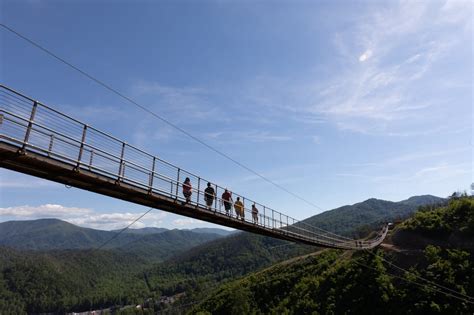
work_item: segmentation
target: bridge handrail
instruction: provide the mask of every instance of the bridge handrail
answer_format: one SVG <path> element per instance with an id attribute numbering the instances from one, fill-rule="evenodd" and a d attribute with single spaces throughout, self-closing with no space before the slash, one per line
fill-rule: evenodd
<path id="1" fill-rule="evenodd" d="M 204 201 L 206 194 L 204 190 L 205 182 L 213 183 L 176 166 L 102 131 L 88 125 L 40 102 L 34 100 L 0 83 L 0 87 L 15 94 L 15 99 L 19 97 L 29 101 L 31 114 L 29 119 L 7 110 L 7 106 L 28 106 L 24 104 L 5 104 L 0 100 L 0 113 L 5 121 L 9 121 L 26 129 L 24 139 L 13 138 L 1 132 L 0 137 L 20 144 L 24 149 L 29 148 L 46 153 L 68 161 L 78 169 L 94 170 L 118 181 L 128 182 L 151 192 L 159 192 L 181 201 L 185 199 L 180 193 L 183 183 L 184 176 L 193 178 L 198 181 L 192 186 L 193 197 L 192 204 L 205 210 L 207 206 Z M 256 224 L 260 226 L 284 233 L 296 235 L 300 238 L 315 240 L 322 244 L 336 245 L 342 248 L 353 247 L 348 245 L 357 241 L 361 246 L 372 246 L 377 243 L 384 234 L 378 234 L 376 238 L 369 241 L 358 241 L 322 229 L 291 217 L 234 192 L 233 197 L 241 197 L 244 205 L 245 222 L 253 224 L 252 211 L 246 205 L 254 203 L 260 207 L 258 216 L 261 220 Z M 222 186 L 211 184 L 215 189 L 214 200 L 210 209 L 216 213 L 223 215 L 222 206 L 223 201 L 217 192 L 225 190 Z M 69 156 L 67 151 L 58 152 L 58 142 L 73 147 L 73 151 L 79 150 L 77 158 Z M 40 135 L 50 139 L 48 148 L 31 140 Z M 155 171 L 156 164 L 169 167 L 168 172 L 177 173 L 176 179 L 165 174 L 166 170 L 161 168 L 159 172 Z M 109 162 L 101 166 L 93 163 L 93 156 L 97 156 Z M 171 187 L 169 192 L 164 190 L 161 186 L 155 186 L 155 180 L 162 181 Z M 74 135 L 77 131 L 71 130 L 72 127 L 82 130 L 82 134 L 77 134 L 76 138 L 66 133 Z M 52 119 L 56 126 L 48 125 L 48 120 Z M 87 154 L 90 158 L 89 164 L 83 159 Z M 153 160 L 151 169 L 145 165 Z M 37 120 L 39 114 L 43 118 L 43 122 Z M 53 151 L 53 140 L 57 142 Z M 113 168 L 118 168 L 117 172 L 109 170 Z M 135 160 L 129 156 L 135 153 Z M 111 141 L 106 146 L 104 140 Z M 43 108 L 38 114 L 37 108 Z M 117 155 L 119 148 L 121 153 Z M 103 147 L 99 148 L 102 142 Z"/>
<path id="2" fill-rule="evenodd" d="M 33 121 L 28 120 L 11 112 L 1 109 L 0 111 L 8 114 L 18 119 L 24 120 L 51 132 L 76 143 L 80 143 L 80 141 L 56 130 L 51 129 L 43 124 Z M 264 207 L 278 216 L 285 216 L 287 222 L 292 221 L 292 225 L 296 224 L 305 226 L 309 229 L 321 229 L 316 227 L 295 219 L 287 215 L 247 198 L 249 202 L 257 204 L 261 207 Z M 110 158 L 112 157 L 119 161 L 121 158 L 113 153 L 105 151 L 91 144 L 84 142 L 84 148 L 88 146 L 96 155 L 98 151 L 109 156 L 102 156 L 113 162 L 117 162 Z M 111 137 L 120 144 L 129 147 L 156 159 L 158 161 L 166 164 L 177 170 L 181 170 L 172 164 L 145 152 L 125 142 L 121 141 L 114 137 Z M 328 232 L 319 234 L 312 231 L 306 230 L 310 233 L 329 239 L 336 240 L 345 239 L 349 240 L 351 239 Z M 124 157 L 123 156 L 122 161 L 124 167 L 127 166 L 133 165 L 141 169 L 145 174 L 150 174 L 150 170 Z M 80 165 L 87 165 L 88 168 L 93 168 L 111 175 L 115 175 L 114 174 L 105 170 L 97 168 L 77 160 L 76 162 Z M 109 135 L 74 119 L 71 119 L 75 122 L 92 130 L 98 131 L 103 135 L 109 137 Z M 190 172 L 180 169 L 189 175 L 197 177 L 199 180 L 208 181 Z M 37 102 L 37 104 L 51 110 L 51 108 L 41 103 Z M 170 181 L 176 182 L 173 184 L 179 184 L 182 188 L 182 183 L 179 183 L 168 177 Z M 54 111 L 69 119 L 70 117 L 55 110 Z M 34 130 L 47 136 L 51 135 L 38 130 Z M 75 145 L 62 139 L 56 139 L 72 145 Z M 145 184 L 135 181 L 134 182 L 141 186 L 145 186 Z M 244 198 L 241 194 L 234 193 L 234 195 Z M 273 221 L 280 222 L 280 226 L 282 226 L 281 222 L 285 222 L 272 219 Z M 221 188 L 222 191 L 224 188 L 215 184 L 215 187 Z M 193 188 L 194 192 L 198 189 Z M 332 237 L 327 235 L 335 235 Z M 126 179 L 130 180 L 132 179 L 128 178 Z"/>
<path id="3" fill-rule="evenodd" d="M 268 208 L 267 209 L 274 211 L 275 214 L 281 214 L 286 218 L 291 219 L 292 223 L 292 228 L 312 234 L 319 239 L 324 238 L 331 240 L 340 241 L 339 239 L 326 235 L 316 233 L 307 229 L 301 228 L 294 223 L 312 228 L 312 226 L 300 221 L 298 221 L 286 215 L 272 209 Z M 65 142 L 72 145 L 75 143 L 80 143 L 80 141 L 50 128 L 38 122 L 32 122 L 32 124 L 50 132 L 59 135 L 64 139 L 56 138 L 56 140 Z M 119 161 L 120 157 L 85 142 L 84 146 L 89 148 L 89 151 L 96 153 L 100 152 L 104 154 L 103 157 L 113 162 Z M 66 156 L 57 154 L 56 152 L 50 152 L 50 154 L 57 155 L 63 158 L 70 159 L 72 162 L 87 166 L 88 168 L 92 168 L 110 175 L 115 175 L 115 174 L 99 168 L 93 165 L 90 165 L 81 161 L 71 159 Z M 148 169 L 129 160 L 124 158 L 122 162 L 123 164 L 136 169 L 150 175 L 150 173 Z M 24 118 L 9 111 L 0 108 L 0 112 L 7 114 L 21 120 L 28 121 Z M 183 184 L 167 176 L 166 179 L 175 185 L 183 186 Z M 131 181 L 140 186 L 146 186 L 145 184 L 127 177 L 126 179 Z M 193 191 L 202 195 L 206 195 L 204 191 L 192 188 Z M 48 137 L 52 135 L 41 130 L 34 130 Z M 280 227 L 285 227 L 284 221 L 272 220 L 276 222 L 280 222 Z M 243 207 L 245 211 L 251 214 L 251 209 Z M 165 177 L 163 174 L 156 174 L 153 176 Z M 223 202 L 221 198 L 216 196 L 216 200 Z M 271 217 L 259 215 L 265 219 Z M 16 120 L 11 122 L 19 124 Z M 70 142 L 63 140 L 68 139 Z M 36 149 L 40 149 L 39 147 L 35 147 Z M 250 203 L 254 203 L 251 199 Z M 21 126 L 26 127 L 26 124 Z"/>
<path id="4" fill-rule="evenodd" d="M 291 227 L 292 229 L 296 229 L 309 234 L 313 234 L 315 238 L 321 240 L 321 238 L 336 241 L 340 241 L 340 240 L 323 234 L 322 235 L 293 224 L 299 223 L 305 226 L 312 227 L 304 222 L 296 221 L 296 220 L 290 225 L 285 225 L 283 221 L 272 219 L 275 222 L 280 222 L 279 227 L 288 233 L 288 231 L 283 228 Z M 85 166 L 90 169 L 94 169 L 103 173 L 106 173 L 114 177 L 116 174 L 89 164 L 73 159 L 55 152 L 50 152 L 51 155 L 55 155 L 64 159 L 70 160 L 71 162 L 78 163 Z M 56 140 L 65 142 L 74 146 L 73 142 L 79 143 L 79 141 L 73 138 L 63 134 L 59 134 L 57 131 L 38 123 L 34 122 L 33 124 L 69 140 L 72 142 L 65 141 L 64 139 L 56 138 Z M 105 154 L 110 154 L 110 156 L 103 155 L 103 157 L 112 161 L 119 160 L 119 157 L 109 153 L 91 145 L 87 144 L 88 147 L 96 150 L 93 152 L 101 152 Z M 159 174 L 155 174 L 153 176 L 164 177 L 173 184 L 182 188 L 183 184 L 169 177 Z M 149 174 L 148 169 L 145 168 L 130 161 L 124 159 L 123 163 L 128 165 L 130 163 Z M 22 117 L 0 108 L 0 112 L 8 114 L 18 119 L 28 121 Z M 125 177 L 123 178 L 140 186 L 147 187 L 144 183 L 134 180 L 129 177 Z M 192 188 L 193 191 L 202 195 L 206 195 L 204 191 Z M 50 134 L 40 130 L 34 130 L 46 136 L 52 136 Z M 224 200 L 217 196 L 215 196 L 216 201 L 220 202 L 224 202 Z M 27 144 L 35 149 L 42 150 L 41 148 L 31 144 Z M 244 211 L 251 214 L 251 209 L 244 207 Z M 264 219 L 270 219 L 270 217 L 265 215 L 258 215 Z M 17 121 L 10 120 L 14 123 L 19 124 Z M 286 218 L 292 218 L 283 214 L 282 214 Z M 281 212 L 274 211 L 277 215 Z M 164 190 L 158 189 L 159 190 L 166 193 Z M 26 124 L 21 126 L 26 127 Z M 7 116 L 5 119 L 9 119 Z M 275 224 L 271 225 L 275 227 Z M 92 152 L 93 150 L 88 150 Z M 179 197 L 181 199 L 185 198 Z"/>

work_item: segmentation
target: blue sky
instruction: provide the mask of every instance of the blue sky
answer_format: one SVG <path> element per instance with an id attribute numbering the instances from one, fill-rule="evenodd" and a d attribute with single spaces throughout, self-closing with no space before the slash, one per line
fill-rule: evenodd
<path id="1" fill-rule="evenodd" d="M 420 194 L 448 195 L 457 190 L 467 190 L 473 181 L 473 113 L 473 6 L 471 1 L 360 1 L 140 1 L 6 1 L 0 3 L 1 22 L 31 38 L 205 141 L 279 184 L 326 209 L 359 202 L 372 197 L 396 201 Z M 304 218 L 322 212 L 281 191 L 189 139 L 7 32 L 0 30 L 0 81 L 5 84 L 178 165 L 297 218 Z M 1 170 L 0 221 L 54 216 L 85 226 L 108 229 L 122 227 L 147 208 L 5 170 Z M 210 225 L 156 210 L 137 225 L 189 228 Z"/>

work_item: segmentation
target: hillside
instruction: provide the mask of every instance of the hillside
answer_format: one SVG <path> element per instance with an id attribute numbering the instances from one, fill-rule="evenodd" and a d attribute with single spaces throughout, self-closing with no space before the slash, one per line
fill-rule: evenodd
<path id="1" fill-rule="evenodd" d="M 348 205 L 337 208 L 333 210 L 327 211 L 304 220 L 307 223 L 333 232 L 338 234 L 359 237 L 359 232 L 354 226 L 361 228 L 365 227 L 368 230 L 379 227 L 381 223 L 406 218 L 414 213 L 419 206 L 434 204 L 442 204 L 446 202 L 445 199 L 429 195 L 414 196 L 406 200 L 396 202 L 381 200 L 373 198 L 367 200 L 353 205 Z"/>
<path id="2" fill-rule="evenodd" d="M 379 250 L 352 253 L 333 250 L 326 250 L 317 255 L 313 254 L 276 265 L 264 271 L 253 273 L 241 279 L 222 285 L 193 309 L 193 313 L 206 314 L 242 314 L 246 313 L 305 314 L 315 313 L 322 314 L 439 314 L 469 314 L 474 312 L 474 304 L 467 303 L 435 291 L 426 282 L 419 285 L 412 284 L 416 275 L 467 295 L 474 296 L 474 283 L 472 277 L 474 273 L 474 251 L 428 245 L 421 251 L 405 251 L 402 247 L 395 251 L 384 252 Z M 464 198 L 460 200 L 452 200 L 448 206 L 433 208 L 429 210 L 423 209 L 412 218 L 404 222 L 401 229 L 396 229 L 394 237 L 406 229 L 414 229 L 422 233 L 432 231 L 432 219 L 436 217 L 438 225 L 449 232 L 459 229 L 463 231 L 463 238 L 472 240 L 471 222 L 474 199 Z M 412 269 L 411 273 L 402 273 L 382 260 L 382 257 L 398 264 L 403 262 Z"/>
<path id="3" fill-rule="evenodd" d="M 251 313 L 262 314 L 413 314 L 471 314 L 474 310 L 473 306 L 433 291 L 429 285 L 417 286 L 396 277 L 401 277 L 409 281 L 415 280 L 409 275 L 395 274 L 395 270 L 389 270 L 380 258 L 385 254 L 378 252 L 374 256 L 364 253 L 345 257 L 340 252 L 329 250 L 317 256 L 309 256 L 287 264 L 278 265 L 259 273 L 252 274 L 242 279 L 221 286 L 195 308 L 192 314 L 247 314 Z M 427 263 L 416 269 L 415 273 L 445 286 L 455 288 L 472 296 L 474 292 L 469 276 L 474 273 L 474 260 L 468 253 L 458 250 L 449 251 L 430 245 L 422 254 Z M 459 269 L 458 264 L 464 266 Z"/>
<path id="4" fill-rule="evenodd" d="M 124 231 L 124 233 L 136 234 L 143 235 L 154 234 L 161 233 L 167 231 L 169 231 L 169 229 L 164 228 L 150 227 L 147 227 L 143 228 L 134 229 L 136 228 L 130 228 Z M 122 229 L 118 229 L 116 230 L 112 230 L 112 232 L 120 232 L 121 230 Z"/>
<path id="5" fill-rule="evenodd" d="M 80 311 L 130 303 L 141 303 L 145 300 L 158 302 L 163 297 L 186 293 L 175 305 L 200 301 L 221 285 L 265 268 L 271 268 L 276 263 L 320 250 L 319 249 L 252 234 L 239 232 L 226 237 L 220 237 L 215 234 L 201 233 L 179 230 L 170 230 L 157 233 L 131 233 L 124 239 L 112 244 L 114 248 L 98 251 L 78 249 L 40 251 L 22 250 L 0 247 L 0 296 L 5 296 L 4 301 L 0 300 L 0 314 L 2 302 L 9 304 L 3 308 L 44 312 L 56 310 Z M 2 236 L 9 240 L 29 239 L 25 236 L 38 235 L 43 231 L 44 235 L 38 239 L 39 244 L 49 244 L 64 233 L 68 235 L 93 235 L 98 230 L 83 229 L 65 223 L 66 232 L 60 228 L 63 224 L 58 220 L 47 222 L 54 227 L 52 234 L 45 233 L 45 222 L 40 221 L 18 233 L 13 229 L 1 229 Z M 348 228 L 348 232 L 357 231 L 360 227 L 358 221 Z M 155 310 L 166 307 L 157 302 Z M 91 243 L 75 242 L 81 246 Z M 317 220 L 324 213 L 311 218 Z M 153 263 L 165 258 L 165 262 Z M 374 211 L 385 211 L 382 207 Z M 364 211 L 357 208 L 353 211 Z"/>
<path id="6" fill-rule="evenodd" d="M 122 241 L 120 246 L 113 247 L 113 249 L 126 253 L 143 256 L 154 261 L 161 261 L 170 258 L 174 255 L 185 252 L 194 247 L 222 237 L 221 235 L 209 233 L 197 233 L 192 231 L 182 230 L 169 230 L 161 233 L 145 235 L 127 242 Z"/>
<path id="7" fill-rule="evenodd" d="M 186 291 L 188 295 L 188 301 L 201 298 L 210 289 L 221 283 L 267 267 L 286 259 L 319 250 L 318 248 L 296 244 L 248 233 L 239 233 L 235 235 L 198 246 L 189 251 L 179 255 L 147 271 L 151 286 L 155 290 L 160 291 L 167 295 L 171 295 Z M 443 202 L 444 199 L 432 196 L 418 196 L 396 203 L 382 200 L 372 199 L 350 206 L 346 206 L 316 215 L 305 220 L 309 222 L 323 222 L 330 212 L 329 219 L 337 228 L 327 227 L 328 229 L 337 231 L 341 225 L 346 234 L 355 234 L 365 225 L 366 221 L 359 221 L 366 217 L 372 217 L 382 218 L 391 221 L 399 217 L 400 213 L 407 215 L 414 213 L 419 204 Z M 356 216 L 360 217 L 352 223 L 348 220 Z M 394 212 L 390 209 L 400 209 Z M 379 229 L 378 225 L 373 227 Z"/>
<path id="8" fill-rule="evenodd" d="M 197 233 L 212 234 L 217 234 L 223 236 L 228 236 L 234 234 L 238 232 L 237 230 L 230 230 L 215 228 L 192 228 L 194 229 L 189 229 L 189 231 Z"/>
<path id="9" fill-rule="evenodd" d="M 143 296 L 148 296 L 148 289 L 144 280 L 140 275 L 139 271 L 147 265 L 147 261 L 143 258 L 129 253 L 123 254 L 114 251 L 74 250 L 56 251 L 45 253 L 18 251 L 8 248 L 0 247 L 0 314 L 15 314 L 47 312 L 82 311 L 99 306 L 107 306 L 124 303 L 137 303 L 141 301 Z"/>
<path id="10" fill-rule="evenodd" d="M 398 228 L 397 232 L 392 238 L 393 243 L 398 246 L 402 246 L 406 248 L 423 248 L 429 244 L 437 244 L 435 245 L 451 248 L 458 248 L 474 250 L 474 200 L 465 197 L 451 200 L 449 206 L 435 208 L 428 206 L 423 207 L 411 218 L 407 220 Z"/>
<path id="11" fill-rule="evenodd" d="M 112 236 L 114 232 L 103 231 L 79 227 L 75 225 L 56 219 L 40 219 L 31 221 L 11 221 L 0 223 L 0 245 L 7 246 L 19 249 L 32 250 L 67 249 L 77 249 L 92 248 L 97 246 Z"/>
<path id="12" fill-rule="evenodd" d="M 148 270 L 147 275 L 151 288 L 155 291 L 159 291 L 166 295 L 173 295 L 185 291 L 189 297 L 194 294 L 199 297 L 220 282 L 238 277 L 285 259 L 313 251 L 315 247 L 297 245 L 275 239 L 247 233 L 240 233 L 236 235 L 214 241 L 194 248 Z"/>
<path id="13" fill-rule="evenodd" d="M 41 219 L 30 221 L 11 221 L 0 223 L 0 246 L 6 246 L 23 250 L 43 250 L 86 249 L 96 248 L 114 236 L 118 231 L 105 231 L 81 227 L 56 219 Z M 172 255 L 203 243 L 226 235 L 229 231 L 217 229 L 169 230 L 162 228 L 145 228 L 141 229 L 129 229 L 122 233 L 105 247 L 110 248 L 118 248 L 124 251 L 141 252 L 148 252 L 155 256 L 164 259 Z"/>

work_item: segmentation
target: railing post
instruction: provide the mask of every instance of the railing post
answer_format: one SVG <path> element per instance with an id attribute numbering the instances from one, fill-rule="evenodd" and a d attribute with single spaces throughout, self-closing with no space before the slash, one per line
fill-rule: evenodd
<path id="1" fill-rule="evenodd" d="M 217 184 L 215 184 L 215 197 L 214 195 L 215 203 L 216 203 L 215 206 L 216 211 L 217 211 L 218 205 L 217 206 L 218 200 L 217 189 L 217 187 L 218 189 Z M 220 206 L 221 207 L 219 203 L 219 212 L 221 212 Z"/>
<path id="2" fill-rule="evenodd" d="M 124 142 L 122 142 L 122 146 L 120 160 L 119 168 L 118 173 L 117 183 L 119 183 L 123 176 L 124 172 L 124 162 L 123 162 L 125 150 L 126 143 Z"/>
<path id="3" fill-rule="evenodd" d="M 266 224 L 266 222 L 265 224 L 267 218 L 266 217 L 266 208 L 267 207 L 263 206 L 263 224 L 265 229 Z"/>
<path id="4" fill-rule="evenodd" d="M 38 104 L 37 101 L 34 101 L 33 107 L 31 112 L 30 117 L 25 135 L 24 141 L 23 142 L 22 147 L 18 152 L 21 154 L 25 154 L 25 149 L 29 139 L 33 122 L 36 112 Z"/>
<path id="5" fill-rule="evenodd" d="M 93 162 L 94 150 L 91 150 L 89 164 L 89 170 L 91 170 L 92 164 Z"/>
<path id="6" fill-rule="evenodd" d="M 175 196 L 177 200 L 178 198 L 178 194 L 180 179 L 180 168 L 178 168 L 177 176 L 176 191 Z"/>
<path id="7" fill-rule="evenodd" d="M 274 230 L 275 226 L 274 215 L 274 211 L 272 208 L 272 227 Z"/>
<path id="8" fill-rule="evenodd" d="M 199 206 L 200 194 L 200 183 L 201 179 L 202 178 L 198 177 L 198 181 L 197 192 L 197 206 Z"/>
<path id="9" fill-rule="evenodd" d="M 77 163 L 75 169 L 75 171 L 78 171 L 80 167 L 82 157 L 83 153 L 84 146 L 86 135 L 87 129 L 87 125 L 84 125 L 82 134 L 81 143 L 78 156 Z"/>
<path id="10" fill-rule="evenodd" d="M 153 183 L 155 172 L 155 167 L 156 157 L 153 157 L 152 170 L 151 174 L 150 172 L 149 185 L 149 193 L 151 193 L 153 188 Z"/>
<path id="11" fill-rule="evenodd" d="M 47 154 L 49 158 L 50 155 L 52 150 L 54 138 L 54 134 L 51 134 L 50 137 L 50 142 L 48 147 L 48 151 Z"/>

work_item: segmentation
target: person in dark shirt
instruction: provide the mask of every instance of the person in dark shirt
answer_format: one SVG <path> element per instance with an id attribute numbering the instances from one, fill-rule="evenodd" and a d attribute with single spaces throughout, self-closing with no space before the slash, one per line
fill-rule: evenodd
<path id="1" fill-rule="evenodd" d="M 213 187 L 212 188 L 211 183 L 208 182 L 207 184 L 207 188 L 205 190 L 205 201 L 208 208 L 210 210 L 214 201 L 215 197 L 215 191 Z"/>

